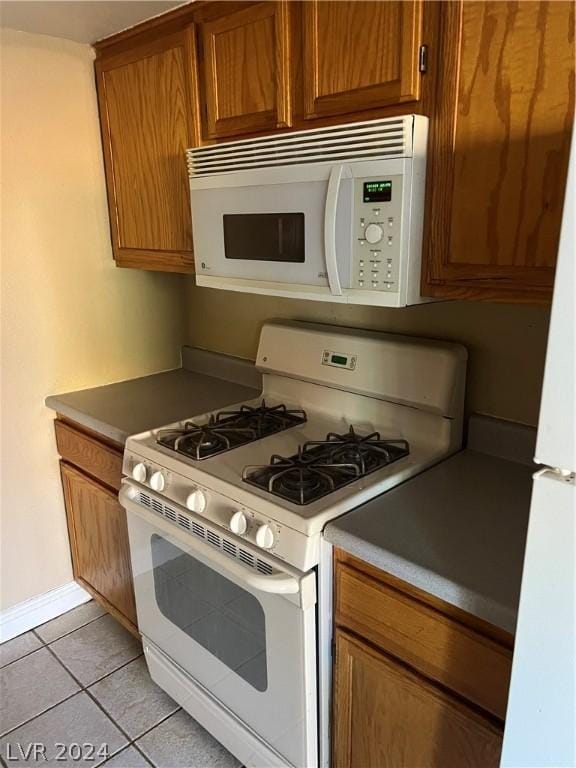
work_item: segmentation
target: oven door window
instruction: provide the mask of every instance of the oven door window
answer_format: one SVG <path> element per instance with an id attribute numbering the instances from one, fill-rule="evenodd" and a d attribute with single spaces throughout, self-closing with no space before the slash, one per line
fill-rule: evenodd
<path id="1" fill-rule="evenodd" d="M 159 535 L 153 534 L 151 540 L 155 597 L 159 610 L 170 621 L 258 691 L 262 692 L 267 689 L 266 637 L 265 616 L 263 609 L 255 596 L 182 550 Z"/>
<path id="2" fill-rule="evenodd" d="M 268 213 L 264 214 L 223 214 L 225 259 L 276 262 L 305 263 L 305 254 L 304 213 Z"/>

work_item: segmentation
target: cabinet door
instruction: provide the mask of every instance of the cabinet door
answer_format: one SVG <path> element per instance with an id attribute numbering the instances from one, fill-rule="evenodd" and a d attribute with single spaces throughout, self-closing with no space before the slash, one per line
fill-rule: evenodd
<path id="1" fill-rule="evenodd" d="M 254 4 L 200 24 L 203 49 L 203 84 L 207 113 L 204 133 L 207 138 L 221 138 L 289 126 L 291 121 L 290 79 L 289 74 L 289 25 L 287 2 L 264 2 Z"/>
<path id="2" fill-rule="evenodd" d="M 119 503 L 116 494 L 61 461 L 61 471 L 72 554 L 74 576 L 104 600 L 105 605 L 113 607 L 113 613 L 130 628 L 134 631 L 137 623 L 129 549 L 126 513 Z"/>
<path id="3" fill-rule="evenodd" d="M 553 281 L 563 203 L 574 102 L 574 4 L 555 0 L 548 2 L 468 2 L 443 4 L 442 55 L 439 60 L 436 125 L 431 126 L 430 163 L 428 167 L 429 233 L 425 264 L 423 293 L 434 296 L 534 300 L 549 298 Z"/>
<path id="4" fill-rule="evenodd" d="M 380 768 L 405 768 L 410 765 L 428 768 L 497 768 L 500 758 L 502 735 L 501 729 L 441 689 L 436 687 L 390 658 L 371 649 L 345 633 L 336 630 L 336 641 L 333 740 L 333 765 L 337 768 L 366 768 L 371 765 Z"/>
<path id="5" fill-rule="evenodd" d="M 312 0 L 303 4 L 304 26 L 304 115 L 308 118 L 357 112 L 367 109 L 419 100 L 420 76 L 418 62 L 421 39 L 421 23 L 422 5 L 420 0 L 408 0 L 395 2 L 333 1 Z"/>
<path id="6" fill-rule="evenodd" d="M 191 216 L 185 150 L 195 144 L 194 116 L 197 112 L 192 94 L 191 52 L 193 36 L 190 30 L 156 40 L 152 44 L 97 60 L 96 65 L 114 255 L 119 266 L 129 266 L 170 271 L 191 271 L 193 266 Z"/>

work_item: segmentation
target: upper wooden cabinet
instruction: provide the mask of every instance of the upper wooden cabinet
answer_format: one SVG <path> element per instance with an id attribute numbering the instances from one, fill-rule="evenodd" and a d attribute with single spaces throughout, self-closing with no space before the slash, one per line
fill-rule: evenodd
<path id="1" fill-rule="evenodd" d="M 197 20 L 202 48 L 201 96 L 205 104 L 205 138 L 214 139 L 291 126 L 290 53 L 288 3 L 268 1 L 249 5 L 213 19 Z"/>
<path id="2" fill-rule="evenodd" d="M 422 3 L 418 0 L 379 2 L 347 2 L 311 0 L 303 3 L 303 62 L 304 118 L 312 118 L 356 112 L 418 100 L 420 87 L 419 54 L 422 24 Z"/>
<path id="3" fill-rule="evenodd" d="M 184 150 L 196 143 L 195 118 L 197 112 L 193 95 L 194 76 L 191 71 L 193 67 L 194 39 L 188 29 L 141 46 L 97 59 L 96 66 L 113 248 L 118 266 L 131 266 L 174 271 L 190 271 L 194 265 L 188 180 Z"/>
<path id="4" fill-rule="evenodd" d="M 432 116 L 428 171 L 428 215 L 423 292 L 432 296 L 534 300 L 549 298 L 552 287 L 562 213 L 574 102 L 574 4 L 553 0 L 549 2 L 469 2 L 444 4 L 435 115 Z"/>
<path id="5" fill-rule="evenodd" d="M 194 2 L 97 44 L 97 72 L 114 254 L 118 265 L 181 271 L 193 269 L 191 219 L 184 149 L 198 144 L 415 112 L 430 117 L 421 292 L 428 297 L 544 302 L 551 296 L 561 220 L 574 104 L 574 4 L 568 0 L 536 0 L 532 2 L 457 0 L 453 2 L 333 0 L 242 2 Z M 426 66 L 420 67 L 421 51 L 426 51 Z"/>

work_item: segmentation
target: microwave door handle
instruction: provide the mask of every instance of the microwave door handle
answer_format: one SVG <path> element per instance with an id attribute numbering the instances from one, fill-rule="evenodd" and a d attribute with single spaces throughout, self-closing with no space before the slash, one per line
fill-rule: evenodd
<path id="1" fill-rule="evenodd" d="M 333 165 L 330 172 L 325 207 L 324 232 L 325 260 L 329 287 L 332 295 L 342 296 L 342 291 L 338 270 L 336 248 L 336 216 L 341 180 L 343 176 L 350 177 L 351 173 L 349 167 L 342 164 Z"/>
<path id="2" fill-rule="evenodd" d="M 196 542 L 192 536 L 187 536 L 185 545 L 187 549 L 205 557 L 209 554 L 209 561 L 233 578 L 258 591 L 279 595 L 296 594 L 300 592 L 300 581 L 290 574 L 282 573 L 267 575 L 249 571 L 247 567 L 238 563 L 230 557 L 215 549 L 207 551 L 205 543 Z M 132 493 L 130 484 L 123 484 L 119 493 L 120 504 L 127 510 L 136 514 L 149 524 L 169 534 L 176 535 L 174 526 L 166 522 L 155 513 L 143 508 L 131 498 Z"/>

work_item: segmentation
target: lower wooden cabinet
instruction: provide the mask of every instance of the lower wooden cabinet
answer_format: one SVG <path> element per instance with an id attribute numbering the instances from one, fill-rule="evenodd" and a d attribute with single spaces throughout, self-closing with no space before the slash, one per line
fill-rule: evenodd
<path id="1" fill-rule="evenodd" d="M 335 564 L 335 644 L 333 689 L 332 768 L 495 768 L 499 765 L 511 667 L 512 641 L 509 635 L 430 596 L 342 552 L 337 552 Z"/>
<path id="2" fill-rule="evenodd" d="M 502 729 L 453 696 L 412 672 L 409 668 L 343 632 L 336 630 L 335 707 L 334 768 L 476 768 L 498 768 L 501 750 Z"/>
<path id="3" fill-rule="evenodd" d="M 60 464 L 70 543 L 74 577 L 102 606 L 131 632 L 138 637 L 137 622 L 126 518 L 126 512 L 118 502 L 117 493 L 121 476 L 121 453 L 114 447 L 103 442 L 71 425 L 58 420 L 56 424 L 57 446 L 63 459 Z"/>

